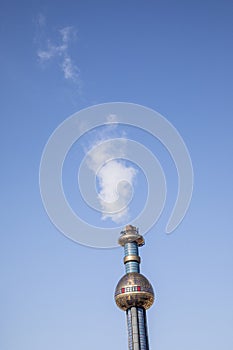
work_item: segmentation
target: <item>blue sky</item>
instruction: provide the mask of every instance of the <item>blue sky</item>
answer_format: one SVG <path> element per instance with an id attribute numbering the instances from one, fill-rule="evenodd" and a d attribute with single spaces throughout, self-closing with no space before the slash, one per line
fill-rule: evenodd
<path id="1" fill-rule="evenodd" d="M 232 349 L 233 343 L 232 331 L 233 315 L 232 243 L 232 105 L 233 77 L 232 17 L 233 4 L 229 1 L 104 1 L 1 1 L 0 21 L 1 45 L 1 145 L 2 155 L 1 178 L 1 281 L 0 348 L 6 350 L 89 349 L 128 348 L 125 315 L 114 304 L 113 295 L 116 284 L 124 272 L 121 249 L 95 249 L 82 246 L 66 238 L 51 223 L 42 204 L 39 187 L 39 167 L 43 148 L 54 129 L 73 113 L 95 104 L 114 101 L 137 103 L 156 110 L 168 119 L 181 134 L 189 150 L 193 164 L 195 180 L 192 202 L 184 220 L 171 236 L 165 235 L 164 230 L 174 201 L 177 177 L 168 155 L 150 136 L 138 132 L 135 136 L 154 151 L 160 160 L 168 181 L 168 196 L 164 211 L 159 221 L 146 236 L 146 246 L 141 249 L 142 271 L 151 281 L 157 293 L 157 303 L 148 311 L 149 331 L 151 348 L 163 350 L 172 349 Z M 68 180 L 74 181 L 68 170 L 72 168 L 72 153 L 67 161 L 67 192 L 72 194 Z M 64 28 L 71 28 L 68 43 L 64 36 Z M 48 59 L 41 59 L 40 52 L 46 52 Z M 126 132 L 133 137 L 129 128 Z"/>

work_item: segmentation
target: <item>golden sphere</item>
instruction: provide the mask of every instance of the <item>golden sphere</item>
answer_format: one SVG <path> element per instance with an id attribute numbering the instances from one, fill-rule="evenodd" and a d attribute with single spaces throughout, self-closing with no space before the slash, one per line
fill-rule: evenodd
<path id="1" fill-rule="evenodd" d="M 125 311 L 129 308 L 134 306 L 137 307 L 144 307 L 142 308 L 147 309 L 152 305 L 154 301 L 154 294 L 153 289 L 150 283 L 145 276 L 139 273 L 131 272 L 123 276 L 118 283 L 115 290 L 115 302 L 119 308 Z"/>

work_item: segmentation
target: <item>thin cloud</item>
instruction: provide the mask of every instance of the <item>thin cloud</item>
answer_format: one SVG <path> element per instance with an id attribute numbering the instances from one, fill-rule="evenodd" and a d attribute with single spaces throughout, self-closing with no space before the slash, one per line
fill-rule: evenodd
<path id="1" fill-rule="evenodd" d="M 62 63 L 62 68 L 64 75 L 65 79 L 69 79 L 75 81 L 79 78 L 79 70 L 77 66 L 72 62 L 71 58 L 67 56 L 68 57 L 65 57 Z"/>
<path id="2" fill-rule="evenodd" d="M 46 25 L 46 16 L 45 18 L 44 14 L 40 13 L 36 16 L 35 21 L 36 25 L 41 28 L 45 27 Z"/>
<path id="3" fill-rule="evenodd" d="M 71 44 L 76 40 L 77 36 L 77 32 L 73 26 L 67 26 L 57 31 L 56 35 L 58 35 L 58 40 L 56 43 L 55 41 L 45 37 L 46 18 L 43 14 L 39 14 L 36 20 L 37 29 L 37 37 L 39 36 L 38 31 L 42 31 L 40 36 L 44 39 L 42 41 L 40 37 L 39 48 L 37 50 L 37 57 L 40 64 L 44 64 L 49 61 L 54 61 L 60 68 L 62 72 L 65 79 L 72 81 L 75 83 L 80 84 L 80 70 L 71 57 L 69 52 Z"/>

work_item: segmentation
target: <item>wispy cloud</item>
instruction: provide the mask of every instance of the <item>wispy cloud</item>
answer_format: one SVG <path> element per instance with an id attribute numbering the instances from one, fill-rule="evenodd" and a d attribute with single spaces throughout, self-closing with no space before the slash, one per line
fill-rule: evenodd
<path id="1" fill-rule="evenodd" d="M 119 224 L 124 222 L 129 219 L 129 204 L 132 194 L 133 183 L 137 174 L 137 170 L 131 166 L 130 166 L 123 160 L 118 158 L 119 154 L 126 155 L 127 145 L 127 139 L 125 134 L 120 134 L 121 141 L 120 150 L 119 147 L 119 143 L 114 142 L 114 138 L 119 138 L 119 131 L 117 134 L 117 124 L 110 124 L 106 127 L 104 132 L 96 132 L 95 137 L 95 142 L 93 142 L 89 150 L 91 149 L 87 157 L 87 164 L 90 170 L 94 172 L 96 176 L 99 185 L 98 190 L 98 199 L 101 207 L 103 220 L 110 219 L 114 222 Z M 107 119 L 108 122 L 112 121 L 116 122 L 116 116 L 110 115 Z"/>
<path id="2" fill-rule="evenodd" d="M 39 13 L 35 20 L 37 25 L 40 27 L 40 28 L 45 26 L 46 24 L 46 19 L 44 15 L 45 14 Z"/>
<path id="3" fill-rule="evenodd" d="M 73 42 L 77 39 L 77 32 L 75 28 L 71 26 L 67 26 L 55 32 L 55 36 L 57 40 L 54 39 L 52 40 L 45 34 L 46 30 L 46 19 L 43 14 L 39 14 L 36 19 L 37 31 L 37 38 L 40 37 L 40 40 L 36 40 L 38 43 L 37 56 L 40 64 L 44 64 L 49 61 L 54 61 L 59 67 L 65 79 L 72 81 L 77 84 L 80 84 L 80 72 L 78 67 L 74 61 L 71 57 L 70 52 L 70 47 Z M 39 31 L 41 34 L 40 36 Z"/>
<path id="4" fill-rule="evenodd" d="M 76 81 L 78 80 L 79 76 L 79 70 L 77 66 L 73 63 L 70 57 L 66 56 L 63 61 L 62 64 L 62 68 L 64 75 L 64 76 L 66 79 L 70 79 Z"/>

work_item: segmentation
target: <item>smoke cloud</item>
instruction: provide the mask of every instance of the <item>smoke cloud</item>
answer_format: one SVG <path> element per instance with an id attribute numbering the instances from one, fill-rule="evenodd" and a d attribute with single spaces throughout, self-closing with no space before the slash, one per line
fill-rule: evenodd
<path id="1" fill-rule="evenodd" d="M 93 151 L 88 154 L 86 159 L 89 169 L 95 173 L 97 182 L 97 194 L 101 209 L 102 220 L 110 219 L 114 222 L 119 224 L 124 222 L 129 219 L 129 203 L 132 197 L 133 187 L 137 172 L 135 168 L 129 165 L 123 159 L 119 159 L 119 143 L 117 148 L 113 138 L 122 138 L 120 154 L 126 154 L 127 146 L 127 139 L 125 133 L 119 136 L 119 132 L 117 132 L 117 123 L 116 116 L 110 115 L 108 118 L 109 123 L 114 121 L 114 124 L 110 124 L 101 132 L 96 132 L 95 139 L 90 148 Z M 108 141 L 107 144 L 103 142 Z"/>

